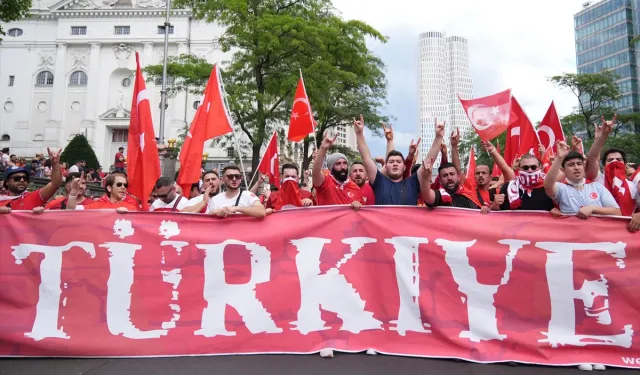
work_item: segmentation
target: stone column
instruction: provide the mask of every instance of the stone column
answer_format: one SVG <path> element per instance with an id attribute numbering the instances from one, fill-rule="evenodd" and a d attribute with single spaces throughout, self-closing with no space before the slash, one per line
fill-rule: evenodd
<path id="1" fill-rule="evenodd" d="M 100 90 L 100 77 L 101 43 L 91 43 L 90 58 L 88 68 L 88 79 L 87 92 L 84 105 L 85 107 L 84 114 L 84 118 L 82 122 L 82 127 L 86 128 L 89 142 L 93 144 L 98 117 L 97 108 L 97 94 Z"/>
<path id="2" fill-rule="evenodd" d="M 53 141 L 56 143 L 56 147 L 61 147 L 64 145 L 63 134 L 63 119 L 66 106 L 66 88 L 68 84 L 66 74 L 66 59 L 67 45 L 64 43 L 58 43 L 56 56 L 53 91 L 50 104 L 51 112 L 51 117 L 47 124 L 47 127 L 55 131 L 50 131 L 49 134 L 55 134 L 54 139 L 49 140 L 45 139 L 45 141 Z"/>

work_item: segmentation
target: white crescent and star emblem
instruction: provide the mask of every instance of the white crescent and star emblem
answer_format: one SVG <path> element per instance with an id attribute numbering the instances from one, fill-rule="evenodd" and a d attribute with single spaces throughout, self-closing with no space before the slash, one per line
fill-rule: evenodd
<path id="1" fill-rule="evenodd" d="M 546 149 L 548 149 L 554 145 L 556 140 L 555 135 L 553 131 L 550 127 L 546 125 L 543 125 L 538 128 L 538 133 L 542 131 L 546 133 L 547 134 L 549 139 L 549 143 Z"/>
<path id="2" fill-rule="evenodd" d="M 142 152 L 144 151 L 144 147 L 145 145 L 144 134 L 146 133 L 141 133 L 140 136 L 140 148 Z"/>
<path id="3" fill-rule="evenodd" d="M 481 125 L 477 123 L 476 118 L 474 115 L 475 111 L 481 108 L 488 108 L 484 105 L 480 104 L 477 104 L 470 106 L 468 110 L 469 118 L 472 124 L 476 129 L 481 131 L 487 129 L 494 124 L 490 122 L 486 125 Z"/>
<path id="4" fill-rule="evenodd" d="M 275 163 L 277 162 L 278 158 L 278 153 L 274 154 L 270 161 L 270 172 L 274 177 L 275 175 Z"/>

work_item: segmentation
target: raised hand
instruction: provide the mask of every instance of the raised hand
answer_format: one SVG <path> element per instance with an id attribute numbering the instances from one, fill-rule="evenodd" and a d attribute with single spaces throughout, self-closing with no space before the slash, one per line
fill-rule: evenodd
<path id="1" fill-rule="evenodd" d="M 445 134 L 446 121 L 443 123 L 438 123 L 438 121 L 436 117 L 435 119 L 435 136 L 438 138 L 444 138 Z"/>
<path id="2" fill-rule="evenodd" d="M 314 161 L 315 161 L 317 157 L 318 153 L 318 152 L 317 148 L 316 150 L 314 150 L 311 157 L 313 162 Z"/>
<path id="3" fill-rule="evenodd" d="M 362 114 L 361 114 L 358 120 L 354 118 L 353 121 L 354 130 L 356 134 L 363 134 L 364 132 L 364 119 Z M 386 129 L 385 132 L 385 137 L 387 136 L 386 133 Z"/>
<path id="4" fill-rule="evenodd" d="M 583 147 L 583 140 L 575 135 L 573 135 L 571 143 L 571 149 L 582 153 Z"/>
<path id="5" fill-rule="evenodd" d="M 558 151 L 557 157 L 562 160 L 566 157 L 570 150 L 570 148 L 565 141 L 558 141 L 557 144 L 557 153 Z"/>
<path id="6" fill-rule="evenodd" d="M 337 138 L 337 134 L 336 134 L 332 137 L 334 138 L 331 138 L 327 135 L 326 134 L 320 146 L 322 149 L 327 150 L 334 144 Z M 316 154 L 317 156 L 317 151 Z"/>
<path id="7" fill-rule="evenodd" d="M 377 163 L 381 164 L 383 167 L 385 164 L 385 159 L 381 157 L 377 157 L 373 160 Z"/>
<path id="8" fill-rule="evenodd" d="M 601 118 L 601 136 L 603 136 L 608 137 L 611 132 L 612 132 L 613 128 L 613 127 L 617 121 L 617 114 L 614 114 L 614 118 L 610 121 L 606 121 L 603 115 Z"/>
<path id="9" fill-rule="evenodd" d="M 261 172 L 258 178 L 258 183 L 260 184 L 264 183 L 266 176 L 263 174 Z"/>
<path id="10" fill-rule="evenodd" d="M 77 196 L 81 187 L 81 180 L 85 179 L 84 178 L 84 171 L 82 171 L 81 174 L 82 175 L 78 178 L 74 178 L 71 184 L 71 190 L 69 194 L 73 196 Z"/>
<path id="11" fill-rule="evenodd" d="M 208 186 L 206 190 L 204 191 L 203 196 L 203 202 L 204 202 L 208 205 L 211 198 L 210 195 L 211 189 L 212 191 L 212 185 Z"/>
<path id="12" fill-rule="evenodd" d="M 412 138 L 409 148 L 409 154 L 407 155 L 415 155 L 421 142 L 421 137 L 419 137 L 417 142 L 415 144 L 413 139 Z"/>
<path id="13" fill-rule="evenodd" d="M 490 141 L 482 140 L 481 143 L 483 148 L 486 152 L 491 153 L 495 150 L 495 148 Z"/>
<path id="14" fill-rule="evenodd" d="M 52 166 L 57 165 L 60 163 L 60 156 L 62 152 L 62 149 L 56 152 L 51 150 L 50 148 L 47 148 L 47 153 L 48 151 L 49 158 L 51 161 Z"/>
<path id="15" fill-rule="evenodd" d="M 450 143 L 452 148 L 454 149 L 459 147 L 460 135 L 459 129 L 460 128 L 456 127 L 456 133 L 452 132 L 450 138 Z"/>
<path id="16" fill-rule="evenodd" d="M 423 161 L 423 167 L 425 172 L 424 173 L 425 179 L 430 179 L 434 162 L 434 158 L 425 158 Z"/>
<path id="17" fill-rule="evenodd" d="M 394 136 L 394 135 L 391 123 L 388 128 L 384 122 L 381 122 L 381 124 L 383 128 L 385 138 L 389 141 L 392 141 Z"/>

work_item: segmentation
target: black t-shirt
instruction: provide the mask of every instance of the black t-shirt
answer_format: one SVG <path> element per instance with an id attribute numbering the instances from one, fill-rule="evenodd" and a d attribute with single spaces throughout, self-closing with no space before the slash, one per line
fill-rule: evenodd
<path id="1" fill-rule="evenodd" d="M 473 201 L 466 197 L 462 195 L 456 194 L 450 194 L 452 201 L 451 203 L 446 203 L 442 201 L 442 196 L 440 190 L 435 190 L 436 198 L 433 205 L 428 205 L 429 207 L 444 206 L 449 206 L 463 208 L 476 209 L 480 209 Z"/>
<path id="2" fill-rule="evenodd" d="M 551 198 L 548 197 L 543 186 L 532 190 L 531 197 L 525 192 L 521 190 L 519 192 L 522 203 L 520 207 L 516 210 L 528 210 L 551 211 L 555 206 Z M 504 210 L 511 210 L 511 209 L 508 197 L 508 182 L 501 187 L 500 193 L 505 195 L 505 200 L 499 209 Z"/>

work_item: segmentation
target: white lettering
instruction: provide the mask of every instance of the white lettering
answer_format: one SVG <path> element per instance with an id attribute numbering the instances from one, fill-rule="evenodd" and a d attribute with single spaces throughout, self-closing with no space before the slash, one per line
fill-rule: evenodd
<path id="1" fill-rule="evenodd" d="M 373 317 L 373 313 L 365 310 L 365 302 L 353 287 L 339 271 L 339 268 L 355 255 L 365 244 L 377 242 L 374 238 L 358 237 L 343 239 L 342 243 L 350 245 L 350 252 L 343 257 L 335 266 L 322 275 L 320 273 L 320 255 L 325 244 L 330 243 L 329 239 L 309 237 L 290 241 L 297 248 L 296 263 L 299 276 L 301 292 L 301 305 L 297 315 L 298 320 L 290 323 L 297 327 L 292 330 L 297 330 L 304 335 L 311 332 L 329 329 L 321 318 L 321 308 L 336 313 L 343 322 L 341 329 L 357 334 L 363 330 L 382 329 L 382 322 Z"/>
<path id="2" fill-rule="evenodd" d="M 573 251 L 598 251 L 605 252 L 616 259 L 616 265 L 623 270 L 625 265 L 623 260 L 626 256 L 625 250 L 626 244 L 621 242 L 613 243 L 577 243 L 555 242 L 540 242 L 535 244 L 536 247 L 549 251 L 547 255 L 546 272 L 550 294 L 551 306 L 551 316 L 548 332 L 542 332 L 547 338 L 538 341 L 548 343 L 554 348 L 560 345 L 574 345 L 578 346 L 595 345 L 609 345 L 630 348 L 632 343 L 633 332 L 631 324 L 624 325 L 624 333 L 616 335 L 576 335 L 576 316 L 574 300 L 582 300 L 586 308 L 584 313 L 588 316 L 595 316 L 600 324 L 611 325 L 611 319 L 608 309 L 609 308 L 607 279 L 602 274 L 598 280 L 586 280 L 580 290 L 574 290 L 574 274 Z M 604 308 L 592 310 L 596 296 L 606 297 Z"/>
<path id="3" fill-rule="evenodd" d="M 445 252 L 445 260 L 452 272 L 454 280 L 458 285 L 460 291 L 466 295 L 469 324 L 469 331 L 461 331 L 460 337 L 467 338 L 473 342 L 477 342 L 489 340 L 504 340 L 507 336 L 498 332 L 495 299 L 499 286 L 506 285 L 509 279 L 514 259 L 518 250 L 531 242 L 511 239 L 501 240 L 497 242 L 509 246 L 509 251 L 506 257 L 506 268 L 499 285 L 492 285 L 480 284 L 477 280 L 477 271 L 470 264 L 467 253 L 467 249 L 475 244 L 475 240 L 467 242 L 456 242 L 436 238 L 435 243 L 441 246 Z"/>
<path id="4" fill-rule="evenodd" d="M 431 327 L 428 323 L 422 323 L 420 312 L 419 301 L 420 292 L 419 285 L 419 257 L 418 253 L 419 245 L 429 243 L 428 239 L 416 237 L 395 237 L 390 239 L 386 239 L 385 242 L 393 245 L 395 249 L 394 255 L 396 275 L 400 299 L 399 311 L 397 320 L 390 322 L 396 325 L 390 329 L 397 330 L 399 335 L 405 336 L 407 331 L 426 333 L 432 332 L 424 327 Z"/>
<path id="5" fill-rule="evenodd" d="M 284 330 L 276 326 L 271 316 L 256 296 L 256 285 L 270 281 L 271 262 L 271 255 L 268 249 L 255 243 L 250 243 L 234 240 L 228 240 L 219 244 L 196 245 L 200 249 L 205 250 L 204 269 L 205 277 L 204 298 L 207 302 L 207 307 L 203 310 L 201 330 L 196 330 L 195 334 L 207 337 L 213 337 L 217 335 L 234 336 L 236 331 L 228 331 L 225 326 L 225 310 L 227 305 L 233 306 L 242 317 L 247 329 L 252 333 L 279 333 Z M 241 245 L 251 252 L 251 278 L 245 285 L 226 284 L 225 277 L 223 256 L 225 247 L 229 245 Z"/>
<path id="6" fill-rule="evenodd" d="M 48 246 L 28 244 L 21 244 L 12 247 L 13 251 L 12 254 L 16 260 L 16 264 L 20 264 L 32 253 L 41 253 L 45 255 L 40 265 L 40 273 L 39 298 L 36 307 L 36 315 L 33 327 L 31 332 L 25 333 L 25 336 L 30 337 L 37 341 L 47 338 L 69 338 L 62 327 L 58 328 L 58 320 L 60 311 L 61 285 L 62 253 L 74 247 L 80 247 L 93 258 L 95 258 L 95 248 L 93 244 L 85 242 L 71 242 L 65 246 Z M 66 306 L 66 296 L 63 304 Z"/>

